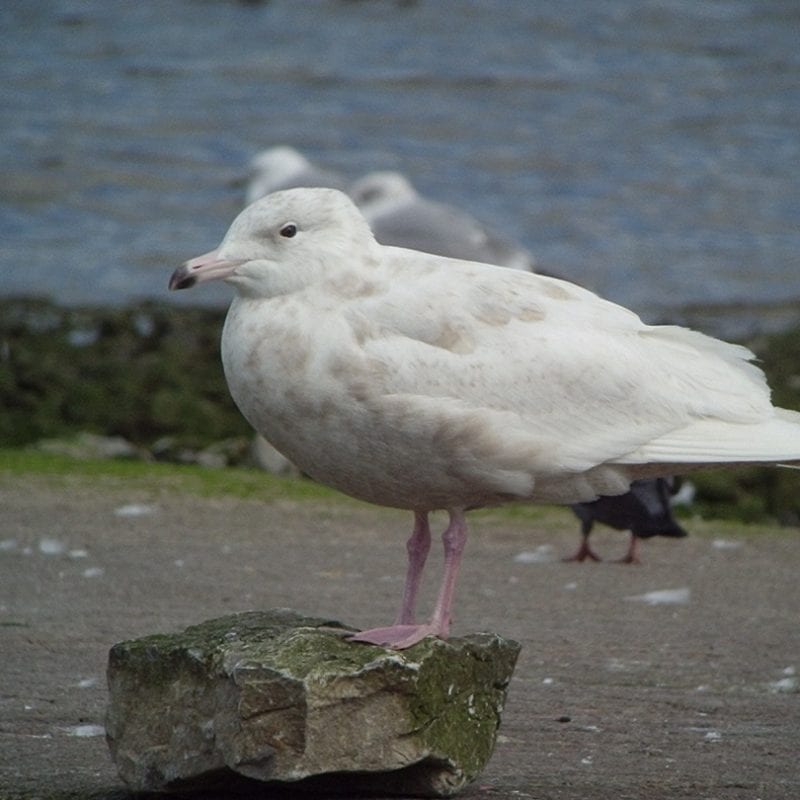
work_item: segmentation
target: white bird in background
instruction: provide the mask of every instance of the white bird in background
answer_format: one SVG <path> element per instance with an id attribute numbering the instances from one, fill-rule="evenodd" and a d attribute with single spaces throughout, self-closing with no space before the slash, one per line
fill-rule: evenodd
<path id="1" fill-rule="evenodd" d="M 466 511 L 515 500 L 571 504 L 626 492 L 632 480 L 729 463 L 766 463 L 800 461 L 800 414 L 773 407 L 763 373 L 751 363 L 751 351 L 675 326 L 647 326 L 634 313 L 559 279 L 377 244 L 362 214 L 345 194 L 332 189 L 296 189 L 272 194 L 239 213 L 217 250 L 187 262 L 173 273 L 169 288 L 180 289 L 214 279 L 225 279 L 235 291 L 222 336 L 222 361 L 232 396 L 248 421 L 306 474 L 361 500 L 412 511 L 415 521 L 400 612 L 394 625 L 357 634 L 354 639 L 404 649 L 428 635 L 448 636 L 457 575 L 467 535 Z M 446 509 L 450 522 L 444 534 L 444 574 L 433 615 L 427 623 L 416 623 L 416 597 L 430 543 L 429 511 Z"/>
<path id="2" fill-rule="evenodd" d="M 349 194 L 366 218 L 378 242 L 385 245 L 405 247 L 453 258 L 484 262 L 517 269 L 533 271 L 535 263 L 533 255 L 523 247 L 507 238 L 492 234 L 486 226 L 470 215 L 456 208 L 421 196 L 403 174 L 392 171 L 378 171 L 366 175 L 355 182 L 349 189 Z"/>
<path id="3" fill-rule="evenodd" d="M 350 186 L 348 192 L 367 218 L 378 241 L 382 244 L 413 248 L 440 255 L 495 264 L 518 269 L 533 270 L 535 262 L 533 255 L 521 245 L 508 238 L 490 232 L 484 224 L 468 214 L 454 207 L 422 197 L 402 173 L 391 171 L 379 171 L 366 174 Z M 290 188 L 313 187 L 335 188 L 343 191 L 347 189 L 347 182 L 341 174 L 314 164 L 292 146 L 280 145 L 263 150 L 252 159 L 246 193 L 247 206 L 273 192 Z"/>
<path id="4" fill-rule="evenodd" d="M 324 187 L 344 190 L 346 186 L 346 179 L 337 172 L 317 166 L 292 147 L 282 145 L 265 149 L 254 156 L 250 163 L 250 174 L 246 189 L 246 204 L 249 205 L 274 191 L 300 187 Z"/>

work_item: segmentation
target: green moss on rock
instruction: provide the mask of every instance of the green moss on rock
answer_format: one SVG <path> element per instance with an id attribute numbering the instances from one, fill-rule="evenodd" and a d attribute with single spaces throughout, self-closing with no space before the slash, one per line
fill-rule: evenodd
<path id="1" fill-rule="evenodd" d="M 446 642 L 430 638 L 402 652 L 347 641 L 348 628 L 335 621 L 305 617 L 284 608 L 270 612 L 251 612 L 209 621 L 172 636 L 157 635 L 113 646 L 109 659 L 110 702 L 106 726 L 112 754 L 123 778 L 133 789 L 150 790 L 201 780 L 223 769 L 266 782 L 312 781 L 327 789 L 375 790 L 448 797 L 477 777 L 490 757 L 519 647 L 492 634 L 479 634 Z"/>

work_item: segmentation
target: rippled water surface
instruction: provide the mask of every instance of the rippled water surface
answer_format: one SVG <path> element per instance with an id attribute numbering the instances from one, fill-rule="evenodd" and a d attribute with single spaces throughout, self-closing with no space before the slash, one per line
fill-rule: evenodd
<path id="1" fill-rule="evenodd" d="M 518 0 L 386 0 L 243 3 L 221 0 L 119 3 L 30 0 L 3 4 L 0 97 L 0 146 L 3 160 L 0 294 L 43 294 L 65 303 L 118 303 L 141 297 L 222 304 L 229 295 L 224 285 L 168 296 L 165 283 L 176 264 L 215 245 L 241 205 L 248 160 L 261 148 L 285 142 L 354 178 L 372 169 L 400 169 L 426 194 L 461 206 L 533 250 L 545 270 L 571 277 L 651 318 L 688 319 L 710 330 L 728 323 L 756 327 L 800 317 L 800 4 L 793 0 L 576 0 L 572 3 Z"/>

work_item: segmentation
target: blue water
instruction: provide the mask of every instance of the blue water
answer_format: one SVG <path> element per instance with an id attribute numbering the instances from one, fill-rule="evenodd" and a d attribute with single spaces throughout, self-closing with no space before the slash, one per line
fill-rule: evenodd
<path id="1" fill-rule="evenodd" d="M 422 0 L 414 1 L 276 0 L 261 4 L 214 0 L 114 3 L 102 0 L 5 2 L 0 11 L 0 160 L 0 295 L 40 294 L 64 303 L 118 304 L 145 297 L 185 303 L 223 304 L 229 296 L 224 285 L 169 295 L 165 283 L 176 264 L 217 244 L 242 202 L 246 164 L 259 149 L 289 143 L 317 162 L 356 177 L 371 169 L 400 169 L 428 196 L 458 205 L 532 249 L 544 269 L 572 278 L 652 319 L 684 320 L 711 331 L 734 327 L 758 329 L 800 318 L 800 4 L 794 0 Z"/>

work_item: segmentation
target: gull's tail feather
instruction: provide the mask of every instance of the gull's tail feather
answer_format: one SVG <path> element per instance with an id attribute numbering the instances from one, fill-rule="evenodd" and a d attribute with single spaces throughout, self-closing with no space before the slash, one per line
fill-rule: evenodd
<path id="1" fill-rule="evenodd" d="M 756 423 L 736 423 L 707 419 L 697 421 L 681 429 L 655 439 L 615 462 L 622 464 L 643 464 L 662 463 L 694 465 L 737 464 L 767 464 L 800 467 L 800 413 L 777 408 L 775 416 L 768 420 Z"/>

